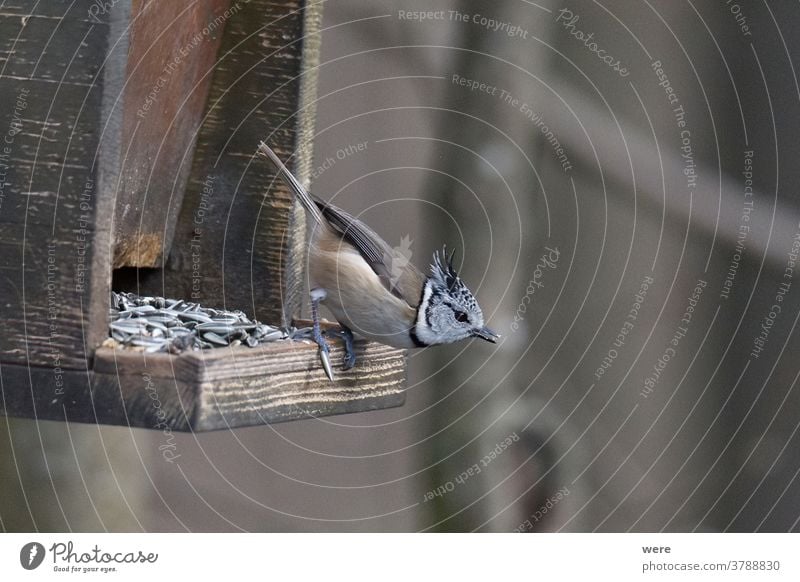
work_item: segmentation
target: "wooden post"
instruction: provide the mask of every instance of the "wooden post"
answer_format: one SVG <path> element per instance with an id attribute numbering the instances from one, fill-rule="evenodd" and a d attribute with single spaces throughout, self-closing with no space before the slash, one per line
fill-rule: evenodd
<path id="1" fill-rule="evenodd" d="M 18 35 L 0 33 L 0 54 L 9 56 L 0 63 L 0 94 L 12 97 L 0 109 L 0 176 L 2 183 L 0 203 L 0 362 L 29 366 L 48 366 L 58 389 L 62 387 L 57 376 L 65 369 L 87 369 L 94 349 L 107 335 L 108 312 L 111 272 L 110 235 L 120 153 L 121 108 L 117 104 L 123 83 L 130 21 L 130 1 L 120 0 L 106 13 L 90 19 L 88 2 L 77 2 L 64 14 L 64 6 L 41 2 L 34 7 L 17 4 L 5 6 L 0 14 L 0 31 L 16 30 Z"/>
<path id="2" fill-rule="evenodd" d="M 239 9 L 239 3 L 228 0 L 208 0 L 190 3 L 134 0 L 131 9 L 133 14 L 122 98 L 122 130 L 121 141 L 124 145 L 114 216 L 114 267 L 160 267 L 169 251 L 191 164 L 195 140 L 202 118 L 219 46 L 226 23 Z"/>
<path id="3" fill-rule="evenodd" d="M 253 157 L 258 142 L 265 139 L 285 160 L 297 150 L 290 162 L 301 181 L 308 178 L 312 148 L 303 146 L 310 141 L 315 110 L 316 76 L 314 71 L 319 55 L 320 3 L 304 6 L 303 0 L 279 1 L 253 0 L 244 5 L 227 21 L 213 78 L 184 201 L 176 226 L 174 243 L 163 273 L 140 274 L 137 285 L 147 292 L 187 298 L 210 305 L 234 306 L 251 311 L 256 318 L 275 324 L 289 324 L 302 303 L 305 232 L 305 216 L 283 185 L 275 181 L 268 165 Z"/>

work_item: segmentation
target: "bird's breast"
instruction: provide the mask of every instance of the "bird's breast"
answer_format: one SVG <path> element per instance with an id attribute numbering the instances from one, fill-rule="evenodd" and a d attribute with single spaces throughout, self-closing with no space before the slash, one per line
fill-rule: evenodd
<path id="1" fill-rule="evenodd" d="M 338 247 L 330 250 L 313 244 L 309 254 L 309 269 L 312 285 L 326 290 L 327 296 L 323 303 L 333 314 L 336 319 L 357 334 L 368 339 L 397 347 L 407 348 L 416 347 L 409 333 L 416 320 L 416 309 L 387 290 L 376 274 L 360 254 L 346 243 L 339 242 Z"/>

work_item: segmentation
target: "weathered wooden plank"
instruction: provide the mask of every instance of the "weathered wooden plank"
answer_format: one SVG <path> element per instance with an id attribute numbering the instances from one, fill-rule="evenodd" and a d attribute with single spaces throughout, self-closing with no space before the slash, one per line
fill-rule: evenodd
<path id="1" fill-rule="evenodd" d="M 100 85 L 91 86 L 59 85 L 38 79 L 14 79 L 0 76 L 0 94 L 9 96 L 9 108 L 0 112 L 0 147 L 0 223 L 59 226 L 63 223 L 75 223 L 83 216 L 93 217 L 96 174 L 92 164 L 97 152 L 97 125 L 102 99 L 102 89 Z"/>
<path id="2" fill-rule="evenodd" d="M 91 349 L 107 335 L 108 299 L 110 288 L 110 229 L 119 145 L 120 115 L 114 104 L 121 88 L 117 72 L 120 56 L 127 54 L 126 20 L 130 7 L 129 0 L 120 0 L 95 24 L 84 14 L 72 12 L 64 18 L 67 4 L 7 6 L 0 14 L 0 23 L 14 35 L 2 37 L 4 68 L 0 83 L 3 94 L 12 96 L 9 106 L 0 109 L 0 131 L 3 135 L 0 158 L 0 226 L 3 230 L 2 287 L 9 292 L 0 303 L 0 318 L 4 331 L 0 346 L 0 362 L 51 365 L 84 370 L 91 357 Z"/>
<path id="3" fill-rule="evenodd" d="M 21 17 L 33 14 L 38 17 L 63 18 L 78 20 L 85 20 L 93 22 L 103 22 L 108 17 L 108 13 L 113 3 L 111 0 L 71 0 L 67 2 L 44 2 L 40 0 L 10 0 L 3 3 L 1 12 L 5 14 L 16 15 Z"/>
<path id="4" fill-rule="evenodd" d="M 345 371 L 337 364 L 335 371 L 336 381 L 331 384 L 322 370 L 315 345 L 294 342 L 286 344 L 272 344 L 250 350 L 232 348 L 226 356 L 214 350 L 189 354 L 187 364 L 193 367 L 200 379 L 200 391 L 196 423 L 207 428 L 224 428 L 231 418 L 237 418 L 240 424 L 259 424 L 265 421 L 274 422 L 333 414 L 339 411 L 356 412 L 401 405 L 404 401 L 405 375 L 404 352 L 379 344 L 356 343 L 358 362 L 353 369 Z M 331 350 L 331 359 L 338 364 L 345 355 L 340 345 Z"/>
<path id="5" fill-rule="evenodd" d="M 107 33 L 108 27 L 91 22 L 86 11 L 82 13 L 71 10 L 68 3 L 40 2 L 35 5 L 31 4 L 25 14 L 9 12 L 5 4 L 0 10 L 0 30 L 4 33 L 0 38 L 0 54 L 4 59 L 0 64 L 4 76 L 15 78 L 35 78 L 58 84 L 62 82 L 65 71 L 70 70 L 63 83 L 90 86 L 101 63 L 94 63 L 95 67 L 83 66 L 94 61 L 93 56 L 97 48 L 90 43 Z"/>
<path id="6" fill-rule="evenodd" d="M 128 349 L 99 348 L 96 352 L 94 370 L 80 371 L 57 368 L 29 367 L 3 364 L 0 369 L 4 398 L 0 406 L 0 412 L 10 416 L 123 425 L 155 429 L 203 431 L 265 424 L 307 418 L 388 408 L 404 404 L 406 379 L 405 352 L 378 343 L 356 342 L 358 361 L 353 369 L 345 371 L 340 367 L 344 349 L 338 344 L 332 345 L 331 356 L 335 365 L 336 381 L 332 384 L 321 370 L 316 345 L 304 342 L 277 342 L 255 348 L 237 347 L 184 353 L 180 355 L 146 354 Z"/>
<path id="7" fill-rule="evenodd" d="M 0 401 L 0 414 L 34 419 L 107 424 L 148 428 L 159 428 L 159 408 L 163 405 L 163 410 L 170 415 L 161 428 L 185 430 L 190 426 L 188 418 L 183 412 L 180 396 L 186 393 L 188 410 L 192 410 L 191 390 L 165 378 L 149 380 L 146 372 L 127 375 L 96 374 L 89 370 L 80 371 L 54 367 L 25 366 L 2 364 L 0 368 L 0 378 L 3 388 L 3 397 Z"/>
<path id="8" fill-rule="evenodd" d="M 163 354 L 145 354 L 130 351 L 99 348 L 95 360 L 105 372 L 95 370 L 92 374 L 94 402 L 100 402 L 100 407 L 111 412 L 107 420 L 101 422 L 153 429 L 166 429 L 178 431 L 203 430 L 193 422 L 197 406 L 197 386 L 184 383 L 174 375 L 164 372 L 175 363 L 176 357 Z"/>
<path id="9" fill-rule="evenodd" d="M 43 420 L 63 420 L 90 423 L 124 424 L 124 408 L 114 402 L 114 390 L 103 389 L 96 400 L 92 392 L 93 378 L 91 371 L 70 370 L 59 367 L 26 366 L 0 363 L 0 383 L 3 389 L 0 401 L 0 413 L 5 415 Z"/>
<path id="10" fill-rule="evenodd" d="M 211 0 L 186 4 L 178 2 L 148 2 L 134 0 L 130 48 L 127 60 L 122 139 L 126 153 L 121 168 L 122 172 L 115 210 L 114 266 L 160 267 L 171 244 L 176 220 L 182 203 L 196 137 L 204 110 L 217 52 L 226 21 L 239 10 L 239 3 L 229 8 L 230 0 Z"/>
<path id="11" fill-rule="evenodd" d="M 305 216 L 282 185 L 275 182 L 268 166 L 253 158 L 259 140 L 268 140 L 285 159 L 310 132 L 313 121 L 313 74 L 302 75 L 318 61 L 319 2 L 306 7 L 301 0 L 282 1 L 252 0 L 227 21 L 202 128 L 199 135 L 188 186 L 169 257 L 163 273 L 141 282 L 143 291 L 188 298 L 215 306 L 236 305 L 262 321 L 287 324 L 302 302 L 305 231 Z M 300 161 L 292 160 L 304 180 L 310 167 L 310 148 L 300 149 Z M 299 103 L 310 105 L 299 111 Z"/>
<path id="12" fill-rule="evenodd" d="M 85 368 L 89 353 L 83 349 L 89 326 L 89 282 L 92 230 L 88 225 L 84 228 L 77 222 L 72 229 L 60 224 L 54 231 L 51 227 L 36 225 L 0 225 L 0 328 L 0 353 L 4 362 L 25 362 L 29 361 L 68 368 Z"/>
<path id="13" fill-rule="evenodd" d="M 148 356 L 124 350 L 99 349 L 96 356 L 96 374 L 113 377 L 112 370 L 121 366 L 121 385 L 146 372 L 158 389 L 169 396 L 161 400 L 168 417 L 174 419 L 188 417 L 189 426 L 194 430 L 210 430 L 253 425 L 350 412 L 357 412 L 402 405 L 404 401 L 405 375 L 405 352 L 379 344 L 357 342 L 359 360 L 355 367 L 347 372 L 336 366 L 336 381 L 331 384 L 321 368 L 315 344 L 300 342 L 276 342 L 254 348 L 238 347 L 190 352 L 177 356 L 163 356 L 151 366 Z M 144 417 L 140 410 L 151 405 L 137 389 L 123 392 L 130 417 Z M 174 385 L 192 387 L 192 396 L 174 397 Z M 338 364 L 344 354 L 341 346 L 335 345 L 331 351 L 332 360 Z M 170 375 L 169 366 L 174 367 L 174 376 Z M 176 422 L 175 429 L 183 428 Z"/>

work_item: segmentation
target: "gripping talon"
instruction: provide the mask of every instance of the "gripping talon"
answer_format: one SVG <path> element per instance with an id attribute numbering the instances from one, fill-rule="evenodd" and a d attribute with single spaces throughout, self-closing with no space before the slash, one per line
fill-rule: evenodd
<path id="1" fill-rule="evenodd" d="M 341 325 L 343 338 L 345 346 L 345 354 L 343 360 L 343 369 L 348 370 L 355 366 L 356 358 L 354 347 L 354 339 L 352 331 L 348 327 Z"/>
<path id="2" fill-rule="evenodd" d="M 313 335 L 314 341 L 318 344 L 321 363 L 328 379 L 333 383 L 334 377 L 329 355 L 329 348 L 322 333 L 319 318 L 319 304 L 328 295 L 324 289 L 314 288 L 311 292 L 311 307 L 313 327 Z"/>
<path id="3" fill-rule="evenodd" d="M 329 354 L 326 345 L 326 349 L 320 348 L 319 352 L 322 365 L 328 379 L 332 382 L 334 381 L 333 371 L 331 366 Z"/>
<path id="4" fill-rule="evenodd" d="M 340 323 L 340 330 L 329 329 L 323 333 L 332 339 L 340 339 L 344 342 L 345 353 L 342 361 L 344 370 L 348 370 L 354 367 L 356 360 L 356 356 L 354 346 L 354 337 L 352 331 L 347 327 Z"/>

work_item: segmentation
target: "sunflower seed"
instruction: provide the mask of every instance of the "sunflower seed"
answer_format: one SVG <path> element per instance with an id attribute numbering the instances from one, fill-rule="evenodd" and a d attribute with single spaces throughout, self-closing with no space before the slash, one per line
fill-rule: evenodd
<path id="1" fill-rule="evenodd" d="M 205 349 L 223 346 L 235 346 L 246 345 L 252 347 L 268 341 L 288 339 L 295 333 L 293 329 L 284 330 L 249 319 L 243 311 L 209 308 L 182 300 L 137 295 L 130 293 L 112 293 L 109 315 L 109 334 L 116 345 L 140 351 L 177 353 L 189 349 Z"/>
<path id="2" fill-rule="evenodd" d="M 162 310 L 161 314 L 153 315 L 149 315 L 146 320 L 151 323 L 155 322 L 166 325 L 174 322 L 175 318 L 168 315 L 164 315 Z"/>
<path id="3" fill-rule="evenodd" d="M 213 321 L 211 318 L 204 314 L 193 311 L 189 312 L 182 312 L 179 316 L 179 318 L 185 321 L 193 321 L 203 323 L 212 323 Z"/>
<path id="4" fill-rule="evenodd" d="M 216 333 L 221 334 L 231 334 L 236 331 L 236 328 L 230 325 L 225 325 L 219 324 L 215 322 L 209 323 L 204 323 L 196 325 L 196 329 L 201 332 L 205 332 L 207 331 Z"/>
<path id="5" fill-rule="evenodd" d="M 181 337 L 188 334 L 194 334 L 195 331 L 186 327 L 175 325 L 177 326 L 170 327 L 169 330 L 170 334 L 177 337 Z"/>
<path id="6" fill-rule="evenodd" d="M 220 336 L 213 332 L 208 332 L 203 334 L 203 339 L 216 344 L 221 345 L 229 345 L 228 340 Z"/>
<path id="7" fill-rule="evenodd" d="M 133 333 L 137 333 L 146 326 L 146 322 L 142 320 L 140 323 L 138 320 L 118 320 L 110 323 L 110 329 L 122 332 Z"/>

